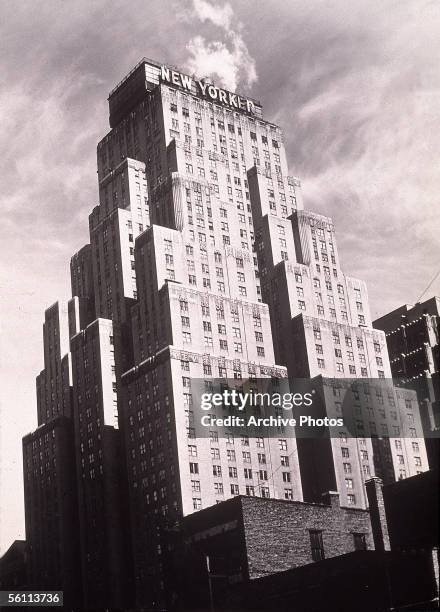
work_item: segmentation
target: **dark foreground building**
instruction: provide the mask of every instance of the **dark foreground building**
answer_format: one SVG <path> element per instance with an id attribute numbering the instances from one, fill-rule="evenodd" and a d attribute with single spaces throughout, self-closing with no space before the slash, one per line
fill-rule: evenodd
<path id="1" fill-rule="evenodd" d="M 369 513 L 365 510 L 339 507 L 339 494 L 332 492 L 326 495 L 325 503 L 319 504 L 255 498 L 240 496 L 187 517 L 183 520 L 184 562 L 182 569 L 183 582 L 181 586 L 185 596 L 185 609 L 209 609 L 210 599 L 216 609 L 239 609 L 245 605 L 251 584 L 256 580 L 282 572 L 358 550 L 373 550 L 373 541 Z"/>
<path id="2" fill-rule="evenodd" d="M 26 541 L 20 540 L 15 540 L 0 559 L 0 590 L 11 590 L 24 588 L 27 584 L 27 545 Z"/>
<path id="3" fill-rule="evenodd" d="M 186 610 L 274 610 L 302 612 L 334 611 L 343 612 L 369 612 L 389 610 L 425 611 L 438 609 L 438 473 L 430 472 L 386 486 L 376 477 L 366 483 L 371 512 L 339 507 L 338 494 L 327 494 L 326 504 L 290 503 L 239 497 L 185 518 L 183 522 L 183 563 L 175 567 L 182 579 L 181 587 L 187 598 L 180 605 Z"/>

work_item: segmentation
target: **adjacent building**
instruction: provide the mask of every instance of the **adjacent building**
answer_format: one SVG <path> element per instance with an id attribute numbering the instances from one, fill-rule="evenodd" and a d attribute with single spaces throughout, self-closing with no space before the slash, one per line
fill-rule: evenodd
<path id="1" fill-rule="evenodd" d="M 27 586 L 27 543 L 23 540 L 15 540 L 0 558 L 0 589 L 4 591 L 9 590 L 18 590 Z"/>
<path id="2" fill-rule="evenodd" d="M 180 592 L 184 605 L 191 602 L 195 609 L 209 609 L 215 603 L 215 609 L 241 609 L 234 600 L 235 591 L 246 591 L 252 582 L 261 578 L 356 551 L 374 550 L 369 511 L 340 506 L 339 496 L 335 491 L 324 495 L 321 503 L 288 502 L 283 500 L 265 499 L 240 496 L 184 518 L 182 522 L 181 566 L 178 571 L 181 579 Z"/>
<path id="3" fill-rule="evenodd" d="M 431 469 L 437 469 L 439 464 L 440 396 L 440 298 L 434 297 L 424 302 L 413 305 L 404 305 L 374 321 L 374 327 L 385 332 L 389 354 L 392 374 L 398 384 L 416 390 L 421 408 L 422 423 L 427 447 L 429 462 Z"/>

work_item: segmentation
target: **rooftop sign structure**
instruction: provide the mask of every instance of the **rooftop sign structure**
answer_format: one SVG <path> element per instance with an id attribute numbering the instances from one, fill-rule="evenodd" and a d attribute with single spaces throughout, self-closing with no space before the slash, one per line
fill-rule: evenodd
<path id="1" fill-rule="evenodd" d="M 134 109 L 144 98 L 147 90 L 151 90 L 161 84 L 170 86 L 197 97 L 202 98 L 212 103 L 220 105 L 234 112 L 241 112 L 262 119 L 262 108 L 259 102 L 216 86 L 206 79 L 197 79 L 181 72 L 176 68 L 160 64 L 144 57 L 109 94 L 110 119 L 110 126 L 114 127 L 129 111 Z"/>
<path id="2" fill-rule="evenodd" d="M 251 114 L 255 114 L 255 104 L 252 100 L 242 97 L 239 95 L 220 88 L 205 80 L 194 80 L 193 78 L 178 71 L 161 65 L 160 81 L 172 85 L 194 94 L 194 87 L 197 91 L 197 94 L 213 102 L 217 102 L 234 110 L 241 110 Z"/>

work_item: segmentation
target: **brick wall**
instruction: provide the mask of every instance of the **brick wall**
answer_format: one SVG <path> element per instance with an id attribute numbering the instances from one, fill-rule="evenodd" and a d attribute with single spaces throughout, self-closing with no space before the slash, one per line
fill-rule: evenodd
<path id="1" fill-rule="evenodd" d="M 248 561 L 249 577 L 253 579 L 313 562 L 311 550 L 309 530 L 322 530 L 322 535 L 325 559 L 350 552 L 355 549 L 353 533 L 365 533 L 367 550 L 374 548 L 368 511 L 339 507 L 339 498 L 337 494 L 331 493 L 331 505 L 292 502 L 277 500 L 265 500 L 257 498 L 241 498 Z"/>

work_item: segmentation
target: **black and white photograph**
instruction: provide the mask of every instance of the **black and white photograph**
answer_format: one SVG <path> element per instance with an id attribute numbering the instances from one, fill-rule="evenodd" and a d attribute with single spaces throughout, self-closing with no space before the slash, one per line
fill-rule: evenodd
<path id="1" fill-rule="evenodd" d="M 74 612 L 426 612 L 439 610 L 440 306 L 440 3 L 436 0 L 180 0 L 3 0 L 0 6 L 1 257 L 0 262 L 0 609 L 59 609 Z"/>

